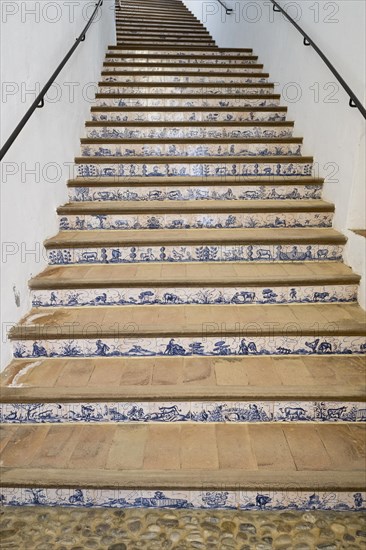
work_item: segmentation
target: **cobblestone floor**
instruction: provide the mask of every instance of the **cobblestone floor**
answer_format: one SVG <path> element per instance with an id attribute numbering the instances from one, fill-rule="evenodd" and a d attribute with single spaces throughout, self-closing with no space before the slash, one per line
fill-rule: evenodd
<path id="1" fill-rule="evenodd" d="M 24 508 L 5 507 L 0 510 L 1 550 L 13 549 L 22 550 L 81 550 L 85 549 L 130 550 L 140 549 L 153 550 L 183 550 L 198 549 L 221 550 L 269 550 L 273 549 L 308 550 L 366 549 L 366 515 L 361 513 L 333 512 L 267 512 L 144 510 L 125 510 L 44 508 L 40 507 Z"/>

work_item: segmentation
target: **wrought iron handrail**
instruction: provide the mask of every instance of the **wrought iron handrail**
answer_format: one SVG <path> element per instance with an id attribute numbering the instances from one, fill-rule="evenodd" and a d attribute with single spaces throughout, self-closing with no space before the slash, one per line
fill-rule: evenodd
<path id="1" fill-rule="evenodd" d="M 305 46 L 312 46 L 312 47 L 323 61 L 336 78 L 346 92 L 349 97 L 349 103 L 350 107 L 358 109 L 362 116 L 366 119 L 366 110 L 362 103 L 330 61 L 324 53 L 310 37 L 296 22 L 278 3 L 276 0 L 270 0 L 274 12 L 281 12 L 286 18 L 300 33 L 304 37 L 303 42 Z M 227 13 L 231 13 L 233 10 L 229 8 L 219 0 L 217 1 L 223 5 Z"/>
<path id="2" fill-rule="evenodd" d="M 366 109 L 353 91 L 320 48 L 317 45 L 310 37 L 296 22 L 275 0 L 270 0 L 273 5 L 273 12 L 281 12 L 298 31 L 304 38 L 302 43 L 306 46 L 312 46 L 316 52 L 333 74 L 344 89 L 349 97 L 349 105 L 353 108 L 357 108 L 366 120 Z"/>
<path id="3" fill-rule="evenodd" d="M 226 15 L 230 15 L 233 11 L 233 8 L 230 8 L 224 4 L 221 0 L 217 0 L 224 8 L 226 11 Z"/>
<path id="4" fill-rule="evenodd" d="M 74 44 L 70 49 L 40 92 L 19 123 L 3 146 L 0 150 L 0 159 L 1 161 L 19 135 L 30 118 L 37 108 L 43 108 L 45 104 L 45 96 L 59 74 L 81 42 L 85 41 L 86 34 L 94 20 L 99 9 L 103 4 L 103 0 L 99 0 L 95 5 L 95 8 L 88 22 Z"/>

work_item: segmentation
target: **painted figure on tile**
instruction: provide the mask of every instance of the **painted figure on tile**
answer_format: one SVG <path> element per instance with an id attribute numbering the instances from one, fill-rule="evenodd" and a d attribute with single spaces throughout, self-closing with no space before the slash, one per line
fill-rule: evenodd
<path id="1" fill-rule="evenodd" d="M 256 506 L 258 506 L 260 510 L 261 510 L 265 509 L 266 505 L 271 502 L 272 499 L 267 495 L 257 494 L 256 499 Z"/>
<path id="2" fill-rule="evenodd" d="M 165 351 L 164 350 L 164 355 L 185 355 L 185 349 L 180 345 L 175 343 L 175 342 L 174 338 L 172 338 L 167 345 Z"/>
<path id="3" fill-rule="evenodd" d="M 358 492 L 353 495 L 355 507 L 357 508 L 361 508 L 363 505 L 364 500 L 361 493 L 359 492 Z"/>
<path id="4" fill-rule="evenodd" d="M 107 344 L 102 342 L 102 340 L 98 339 L 96 342 L 97 349 L 96 351 L 96 355 L 101 356 L 106 356 L 108 351 L 110 350 L 110 348 Z"/>
<path id="5" fill-rule="evenodd" d="M 38 342 L 34 342 L 33 345 L 32 352 L 32 356 L 35 357 L 47 356 L 47 352 L 45 348 L 45 347 L 39 345 Z"/>

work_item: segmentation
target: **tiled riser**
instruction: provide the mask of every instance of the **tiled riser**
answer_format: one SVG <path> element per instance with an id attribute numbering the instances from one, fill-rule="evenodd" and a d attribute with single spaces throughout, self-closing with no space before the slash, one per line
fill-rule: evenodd
<path id="1" fill-rule="evenodd" d="M 179 47 L 188 46 L 197 46 L 197 45 L 209 47 L 213 45 L 211 40 L 203 41 L 197 41 L 186 39 L 187 40 L 179 39 L 176 40 L 167 38 L 162 40 L 158 39 L 151 38 L 144 43 L 145 46 L 158 46 L 163 44 L 165 46 L 175 46 L 179 45 Z M 140 45 L 138 41 L 132 40 L 128 37 L 117 36 L 117 44 L 123 45 L 125 44 L 130 46 Z"/>
<path id="2" fill-rule="evenodd" d="M 273 94 L 273 88 L 262 87 L 259 85 L 256 87 L 245 87 L 245 85 L 238 87 L 223 86 L 215 87 L 215 84 L 199 87 L 186 85 L 182 86 L 173 85 L 169 86 L 145 86 L 141 85 L 129 86 L 123 86 L 123 84 L 114 86 L 109 86 L 107 84 L 99 87 L 99 92 L 107 94 L 136 94 L 137 97 L 142 97 L 146 94 L 175 94 L 179 95 L 184 94 L 193 94 L 203 97 L 213 95 L 225 95 L 227 94 L 240 96 L 244 94 L 256 94 L 254 95 Z"/>
<path id="3" fill-rule="evenodd" d="M 136 48 L 113 48 L 108 49 L 108 54 L 126 56 L 132 54 L 132 56 L 139 55 L 153 56 L 156 55 L 165 55 L 168 61 L 179 59 L 179 62 L 184 62 L 179 57 L 189 58 L 193 59 L 197 56 L 205 56 L 208 62 L 213 62 L 226 63 L 226 57 L 238 57 L 238 52 L 232 51 L 227 51 L 223 52 L 213 48 L 204 50 L 197 49 L 196 51 L 188 51 L 184 49 L 179 50 L 175 49 L 169 50 L 157 48 L 155 49 L 150 48 L 146 49 Z M 150 57 L 145 58 L 154 65 L 156 60 Z M 198 57 L 198 61 L 200 62 L 203 60 Z M 250 55 L 244 53 L 243 57 Z M 252 61 L 255 63 L 258 61 L 254 60 Z M 239 62 L 243 62 L 240 59 Z"/>
<path id="4" fill-rule="evenodd" d="M 265 401 L 261 402 L 162 402 L 132 402 L 34 403 L 9 403 L 0 405 L 0 419 L 4 424 L 69 423 L 93 423 L 104 422 L 141 423 L 151 422 L 157 423 L 187 422 L 195 423 L 286 422 L 366 422 L 366 404 L 362 402 L 294 402 L 290 401 L 274 402 Z"/>
<path id="5" fill-rule="evenodd" d="M 60 220 L 60 230 L 84 230 L 103 229 L 107 230 L 128 229 L 164 229 L 218 228 L 291 227 L 330 227 L 332 223 L 332 213 L 317 213 L 306 212 L 302 213 L 246 214 L 229 213 L 221 214 L 184 214 L 142 215 L 94 215 L 62 216 Z"/>
<path id="6" fill-rule="evenodd" d="M 196 58 L 193 56 L 183 57 L 175 56 L 173 52 L 171 57 L 165 52 L 152 52 L 159 56 L 163 53 L 166 57 L 151 58 L 143 56 L 150 51 L 143 52 L 133 50 L 129 52 L 123 51 L 110 52 L 106 59 L 107 62 L 120 63 L 128 63 L 132 66 L 139 63 L 144 64 L 149 64 L 153 71 L 153 66 L 159 66 L 160 63 L 173 63 L 178 65 L 182 65 L 195 63 L 198 65 L 215 64 L 224 70 L 228 67 L 238 65 L 242 66 L 244 64 L 249 66 L 258 64 L 257 59 L 227 59 L 214 57 L 202 58 Z M 141 57 L 135 57 L 135 54 L 141 55 Z M 206 52 L 202 52 L 203 56 Z M 129 54 L 133 54 L 130 57 Z"/>
<path id="7" fill-rule="evenodd" d="M 93 339 L 87 339 L 88 325 L 85 325 L 85 339 L 53 340 L 42 340 L 42 334 L 37 341 L 24 340 L 14 341 L 14 357 L 21 358 L 60 357 L 128 357 L 147 356 L 241 356 L 246 355 L 255 356 L 270 355 L 283 356 L 293 355 L 356 354 L 366 354 L 366 341 L 364 337 L 354 336 L 303 337 L 285 336 L 270 336 L 242 338 L 241 336 L 225 336 L 180 337 L 170 338 L 164 337 L 139 338 L 123 337 L 123 326 L 120 327 L 113 338 Z M 133 328 L 133 323 L 129 323 L 126 327 L 130 332 Z M 294 323 L 289 323 L 289 327 L 293 330 Z M 95 329 L 96 322 L 92 322 L 92 328 Z"/>
<path id="8" fill-rule="evenodd" d="M 148 63 L 144 64 L 140 61 L 134 60 L 135 61 L 130 60 L 130 66 L 113 66 L 104 64 L 103 71 L 108 71 L 112 76 L 115 71 L 128 73 L 133 72 L 140 73 L 146 71 L 153 72 L 159 75 L 160 72 L 168 72 L 173 74 L 169 77 L 166 74 L 166 78 L 170 78 L 175 77 L 178 68 L 169 66 L 159 66 L 159 63 L 152 65 Z M 205 72 L 213 73 L 213 78 L 216 73 L 225 73 L 229 76 L 231 75 L 236 78 L 236 74 L 241 73 L 261 73 L 263 69 L 261 68 L 245 67 L 240 66 L 238 67 L 233 66 L 203 67 L 192 65 L 188 66 L 180 66 L 178 71 L 180 76 L 181 73 L 190 72 L 198 73 Z M 121 79 L 126 78 L 121 75 L 115 78 Z M 118 59 L 117 63 L 122 63 L 124 62 Z M 111 62 L 108 58 L 105 63 L 109 63 Z M 186 78 L 190 78 L 195 75 L 190 75 Z M 104 75 L 105 79 L 109 77 Z M 266 78 L 263 82 L 267 82 Z M 226 75 L 224 79 L 228 78 Z"/>
<path id="9" fill-rule="evenodd" d="M 343 246 L 315 245 L 308 245 L 222 245 L 202 246 L 182 245 L 168 246 L 154 246 L 98 247 L 51 249 L 47 251 L 48 258 L 51 265 L 88 264 L 159 262 L 184 262 L 231 261 L 256 262 L 281 261 L 342 261 Z"/>
<path id="10" fill-rule="evenodd" d="M 86 177 L 91 176 L 119 176 L 132 177 L 139 176 L 148 177 L 181 176 L 204 177 L 213 176 L 217 177 L 228 176 L 261 176 L 265 177 L 274 176 L 311 176 L 312 170 L 312 164 L 306 163 L 298 163 L 286 162 L 285 158 L 282 163 L 265 162 L 257 163 L 253 162 L 249 163 L 244 162 L 239 164 L 213 162 L 209 164 L 187 163 L 175 163 L 173 159 L 169 164 L 135 164 L 121 163 L 115 164 L 111 163 L 81 164 L 78 165 L 78 176 L 82 176 Z"/>
<path id="11" fill-rule="evenodd" d="M 214 108 L 225 107 L 275 107 L 280 105 L 280 99 L 272 98 L 248 98 L 239 96 L 234 98 L 216 97 L 213 95 L 209 97 L 201 91 L 196 97 L 182 98 L 177 95 L 177 97 L 165 98 L 154 97 L 150 98 L 144 98 L 141 94 L 131 98 L 111 98 L 105 97 L 96 99 L 96 105 L 106 107 L 188 107 L 210 107 Z M 106 93 L 104 89 L 102 93 Z M 116 91 L 111 93 L 117 93 Z M 149 93 L 153 93 L 151 90 Z"/>
<path id="12" fill-rule="evenodd" d="M 299 200 L 304 199 L 320 199 L 322 186 L 314 185 L 304 186 L 300 185 L 296 187 L 291 185 L 285 186 L 237 186 L 233 187 L 225 186 L 204 186 L 203 181 L 199 187 L 188 186 L 176 187 L 178 186 L 166 187 L 162 186 L 154 187 L 93 187 L 91 188 L 87 187 L 87 177 L 85 180 L 85 187 L 69 188 L 69 200 L 78 202 L 85 201 L 154 201 L 158 200 L 162 201 L 209 200 L 263 200 L 268 199 L 272 200 L 276 199 L 280 200 L 293 199 Z"/>
<path id="13" fill-rule="evenodd" d="M 267 491 L 262 487 L 258 487 L 258 491 L 247 491 L 243 490 L 231 491 L 218 490 L 214 491 L 197 490 L 193 491 L 173 491 L 169 490 L 155 491 L 127 489 L 83 489 L 79 487 L 71 488 L 16 488 L 0 488 L 3 505 L 18 506 L 47 506 L 101 508 L 148 508 L 154 509 L 165 508 L 181 509 L 230 510 L 283 510 L 287 508 L 299 510 L 327 510 L 358 511 L 365 510 L 366 493 L 345 492 L 295 491 L 282 490 L 276 491 Z"/>
<path id="14" fill-rule="evenodd" d="M 262 122 L 271 122 L 284 121 L 286 117 L 284 113 L 274 111 L 276 110 L 263 112 L 259 111 L 249 112 L 229 112 L 225 111 L 211 112 L 188 111 L 186 112 L 160 112 L 155 109 L 146 111 L 126 112 L 110 112 L 92 113 L 92 121 L 99 121 L 134 122 L 191 122 L 195 121 L 202 122 L 240 122 L 251 121 Z M 231 132 L 236 130 L 230 129 Z"/>
<path id="15" fill-rule="evenodd" d="M 192 82 L 197 83 L 212 83 L 213 86 L 220 83 L 266 83 L 268 79 L 263 77 L 254 77 L 246 76 L 246 77 L 230 75 L 223 77 L 214 74 L 213 77 L 207 76 L 183 76 L 167 75 L 159 76 L 158 74 L 154 75 L 143 75 L 137 74 L 134 76 L 102 76 L 102 82 L 119 82 L 124 83 L 131 82 L 142 83 L 146 82 L 159 83 L 169 82 L 174 83 L 188 83 Z"/>
<path id="16" fill-rule="evenodd" d="M 267 126 L 239 127 L 194 127 L 187 125 L 187 127 L 138 127 L 131 128 L 115 127 L 106 125 L 106 127 L 90 126 L 87 127 L 87 137 L 96 139 L 99 138 L 120 138 L 124 139 L 143 138 L 163 139 L 174 138 L 219 138 L 247 138 L 276 138 L 274 137 L 286 138 L 291 137 L 293 130 L 292 126 L 285 127 L 281 126 L 265 127 Z"/>
<path id="17" fill-rule="evenodd" d="M 236 305 L 257 304 L 313 303 L 354 302 L 357 298 L 357 285 L 339 285 L 335 286 L 291 287 L 239 287 L 216 288 L 165 287 L 158 288 L 150 287 L 128 288 L 106 288 L 50 290 L 32 291 L 32 307 L 75 307 L 84 306 L 109 305 L 113 306 L 158 304 L 163 305 L 192 304 L 232 304 Z"/>
<path id="18" fill-rule="evenodd" d="M 232 143 L 198 144 L 194 144 L 190 143 L 186 144 L 179 143 L 175 144 L 136 144 L 132 139 L 131 143 L 121 144 L 108 144 L 104 145 L 94 144 L 83 145 L 81 148 L 81 155 L 86 156 L 187 156 L 280 156 L 301 155 L 301 145 L 296 143 L 292 144 L 236 144 Z"/>

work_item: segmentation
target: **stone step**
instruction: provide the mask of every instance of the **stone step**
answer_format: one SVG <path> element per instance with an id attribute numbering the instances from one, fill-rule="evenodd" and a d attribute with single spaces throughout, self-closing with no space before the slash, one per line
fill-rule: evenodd
<path id="1" fill-rule="evenodd" d="M 351 424 L 333 425 L 301 424 L 297 425 L 261 424 L 178 425 L 128 425 L 122 424 L 66 426 L 39 425 L 35 426 L 6 426 L 3 430 L 2 470 L 3 503 L 13 505 L 45 505 L 132 508 L 136 507 L 197 509 L 274 510 L 294 509 L 301 510 L 356 510 L 363 506 L 366 481 L 364 472 L 365 446 L 365 426 Z M 252 524 L 246 524 L 249 533 Z"/>
<path id="2" fill-rule="evenodd" d="M 214 65 L 220 67 L 225 67 L 229 68 L 234 67 L 264 67 L 258 63 L 258 57 L 250 54 L 234 56 L 211 57 L 199 54 L 197 52 L 190 54 L 186 52 L 186 55 L 175 55 L 175 52 L 161 53 L 151 53 L 147 51 L 141 53 L 131 52 L 122 52 L 116 51 L 112 53 L 107 52 L 105 59 L 108 62 L 124 62 L 132 65 L 139 62 L 153 64 L 159 66 L 163 63 L 169 63 L 176 66 L 194 65 L 195 66 L 210 66 Z"/>
<path id="3" fill-rule="evenodd" d="M 14 345 L 14 358 L 109 357 L 197 356 L 207 356 L 320 355 L 326 354 L 343 355 L 365 354 L 366 348 L 366 324 L 363 310 L 357 304 L 299 304 L 265 305 L 251 305 L 250 317 L 243 317 L 243 309 L 229 305 L 195 305 L 173 305 L 169 307 L 156 305 L 114 307 L 102 306 L 90 307 L 33 309 L 16 325 L 8 333 Z"/>
<path id="4" fill-rule="evenodd" d="M 143 55 L 154 58 L 157 57 L 164 57 L 173 58 L 178 60 L 185 59 L 198 59 L 202 57 L 210 60 L 218 58 L 223 62 L 227 56 L 230 59 L 242 59 L 248 58 L 254 60 L 258 59 L 258 56 L 254 56 L 252 48 L 218 48 L 206 47 L 186 48 L 182 49 L 178 47 L 174 48 L 161 46 L 160 48 L 155 48 L 146 50 L 142 48 L 131 50 L 128 46 L 120 45 L 110 45 L 107 50 L 107 54 L 114 54 L 124 55 L 127 53 L 132 53 L 134 57 L 139 55 Z"/>
<path id="5" fill-rule="evenodd" d="M 266 200 L 270 199 L 283 200 L 320 200 L 323 182 L 323 178 L 281 176 L 283 177 L 274 176 L 270 179 L 254 177 L 226 176 L 223 180 L 219 177 L 208 177 L 201 181 L 199 186 L 189 177 L 179 177 L 175 176 L 163 177 L 154 177 L 153 181 L 145 178 L 136 178 L 112 177 L 97 177 L 87 176 L 68 180 L 69 196 L 70 201 L 126 201 L 130 202 L 139 201 L 157 201 L 216 200 L 220 201 L 253 200 Z"/>
<path id="6" fill-rule="evenodd" d="M 144 203 L 138 201 L 132 202 L 121 201 L 101 202 L 97 201 L 85 202 L 76 201 L 58 208 L 61 230 L 76 230 L 159 229 L 221 228 L 268 227 L 331 227 L 334 208 L 332 204 L 321 201 L 280 201 L 276 200 L 258 201 L 200 201 L 195 200 L 170 202 L 152 201 Z"/>
<path id="7" fill-rule="evenodd" d="M 144 39 L 150 38 L 169 39 L 175 38 L 184 39 L 190 39 L 199 40 L 203 42 L 208 41 L 213 42 L 212 38 L 209 32 L 203 29 L 198 28 L 198 29 L 183 30 L 173 29 L 152 28 L 148 27 L 143 28 L 117 27 L 116 30 L 117 37 L 140 37 Z"/>
<path id="8" fill-rule="evenodd" d="M 74 158 L 79 177 L 97 176 L 104 177 L 108 176 L 141 177 L 187 176 L 204 178 L 210 176 L 222 177 L 227 176 L 256 176 L 260 177 L 279 176 L 311 176 L 313 157 L 292 156 L 287 158 L 283 156 L 251 156 L 247 157 L 243 156 L 238 157 L 234 156 L 204 156 L 196 157 L 182 156 L 175 160 L 168 156 L 147 156 L 143 157 L 137 156 L 122 157 L 94 156 L 83 156 Z"/>
<path id="9" fill-rule="evenodd" d="M 195 30 L 207 30 L 199 20 L 191 19 L 188 21 L 180 18 L 176 21 L 172 20 L 167 21 L 163 19 L 159 20 L 153 20 L 150 18 L 135 18 L 129 17 L 128 19 L 124 17 L 116 17 L 116 28 L 125 28 L 132 29 L 136 28 L 143 29 L 157 29 L 161 30 L 174 28 L 188 31 Z"/>
<path id="10" fill-rule="evenodd" d="M 151 163 L 151 157 L 162 156 L 176 159 L 182 157 L 252 157 L 279 156 L 284 157 L 293 156 L 298 157 L 302 152 L 302 138 L 253 138 L 249 139 L 241 138 L 205 138 L 166 138 L 157 137 L 144 139 L 112 138 L 81 138 L 81 155 L 88 157 L 148 157 Z M 124 158 L 124 162 L 129 159 Z"/>
<path id="11" fill-rule="evenodd" d="M 124 8 L 123 10 L 116 10 L 116 22 L 121 20 L 127 22 L 133 20 L 140 21 L 149 20 L 153 22 L 166 21 L 164 20 L 175 21 L 185 21 L 189 23 L 194 23 L 199 21 L 189 10 L 176 10 L 172 9 L 160 10 L 158 14 L 155 9 L 143 8 L 138 8 L 134 7 L 133 9 Z"/>
<path id="12" fill-rule="evenodd" d="M 365 363 L 364 357 L 355 355 L 351 357 L 323 356 L 288 358 L 264 357 L 259 359 L 254 357 L 227 358 L 223 357 L 182 357 L 142 358 L 48 359 L 32 360 L 14 359 L 2 377 L 0 404 L 0 417 L 3 424 L 16 424 L 101 422 L 142 423 L 206 423 L 314 422 L 353 423 L 366 421 Z M 290 382 L 284 381 L 285 375 L 290 376 Z"/>
<path id="13" fill-rule="evenodd" d="M 132 72 L 126 73 L 114 71 L 102 71 L 102 82 L 109 83 L 126 83 L 135 82 L 138 86 L 146 84 L 171 83 L 180 84 L 187 83 L 213 84 L 211 85 L 222 84 L 253 84 L 264 83 L 268 84 L 267 79 L 269 73 L 248 73 L 239 75 L 227 73 L 223 74 L 213 73 L 189 74 L 177 75 L 176 71 L 172 74 L 161 72 Z"/>
<path id="14" fill-rule="evenodd" d="M 209 39 L 205 40 L 200 39 L 196 40 L 193 38 L 188 37 L 185 39 L 181 38 L 171 39 L 154 38 L 140 39 L 139 38 L 133 39 L 134 38 L 119 36 L 117 33 L 117 44 L 122 45 L 128 46 L 132 48 L 136 46 L 140 47 L 144 47 L 148 48 L 153 47 L 155 48 L 161 45 L 165 47 L 169 47 L 171 46 L 177 48 L 185 47 L 185 46 L 202 48 L 207 47 L 215 47 L 215 42 Z"/>
<path id="15" fill-rule="evenodd" d="M 204 27 L 190 28 L 176 26 L 164 27 L 159 25 L 155 27 L 150 25 L 132 25 L 127 24 L 123 25 L 116 25 L 117 34 L 124 34 L 128 36 L 177 36 L 200 37 L 204 39 L 208 37 L 211 38 L 210 34 Z"/>
<path id="16" fill-rule="evenodd" d="M 179 6 L 159 6 L 158 8 L 155 6 L 136 5 L 136 3 L 124 4 L 122 8 L 116 8 L 116 15 L 120 14 L 122 18 L 123 17 L 128 17 L 129 14 L 140 17 L 145 14 L 157 17 L 163 17 L 166 15 L 170 15 L 177 18 L 182 17 L 193 18 L 191 19 L 198 20 L 187 7 L 183 5 Z"/>
<path id="17" fill-rule="evenodd" d="M 126 106 L 122 107 L 110 106 L 95 106 L 91 108 L 92 121 L 111 121 L 123 123 L 141 122 L 147 122 L 150 124 L 156 122 L 172 123 L 187 122 L 192 125 L 198 122 L 209 122 L 230 123 L 230 125 L 240 122 L 249 123 L 265 123 L 278 122 L 285 123 L 287 108 L 278 106 L 272 107 L 236 107 L 220 107 L 216 110 L 211 107 L 203 107 L 197 106 L 193 108 L 185 107 L 139 107 L 130 107 Z M 176 102 L 176 98 L 172 101 Z"/>
<path id="18" fill-rule="evenodd" d="M 145 93 L 143 97 L 133 93 L 96 93 L 96 107 L 115 107 L 132 108 L 149 107 L 150 111 L 155 111 L 161 108 L 176 107 L 179 109 L 189 108 L 195 111 L 207 106 L 211 110 L 221 110 L 225 106 L 231 111 L 240 105 L 243 111 L 248 107 L 252 111 L 256 111 L 263 107 L 267 107 L 269 111 L 278 111 L 281 95 L 268 93 L 262 95 L 260 94 L 217 94 L 208 96 L 196 90 L 196 93 L 173 94 L 165 93 Z"/>
<path id="19" fill-rule="evenodd" d="M 202 64 L 198 62 L 193 64 L 189 62 L 180 64 L 164 62 L 158 63 L 154 66 L 144 61 L 133 60 L 125 62 L 110 62 L 107 57 L 103 65 L 104 69 L 103 74 L 109 75 L 114 74 L 127 75 L 143 74 L 147 73 L 152 74 L 173 74 L 210 75 L 214 76 L 216 74 L 225 76 L 232 75 L 249 75 L 254 74 L 259 76 L 268 77 L 269 73 L 262 73 L 263 64 L 236 64 L 228 66 L 223 66 L 216 63 L 208 63 Z M 176 68 L 179 64 L 179 70 Z"/>
<path id="20" fill-rule="evenodd" d="M 288 138 L 292 137 L 294 123 L 285 121 L 271 122 L 231 122 L 191 121 L 187 122 L 181 121 L 157 122 L 153 121 L 145 122 L 94 121 L 86 122 L 86 137 L 95 139 L 102 138 L 140 139 L 145 138 L 155 139 L 184 138 L 214 138 L 218 139 L 229 138 Z"/>
<path id="21" fill-rule="evenodd" d="M 139 305 L 158 304 L 162 305 L 183 304 L 231 304 L 236 305 L 257 304 L 351 302 L 357 300 L 357 286 L 361 278 L 342 263 L 318 262 L 311 264 L 303 262 L 286 264 L 276 263 L 248 264 L 235 262 L 227 263 L 206 263 L 139 264 L 135 265 L 121 264 L 92 266 L 88 265 L 58 266 L 49 267 L 30 281 L 33 307 L 74 307 L 96 305 Z"/>
<path id="22" fill-rule="evenodd" d="M 277 400 L 304 401 L 339 400 L 364 401 L 366 396 L 365 380 L 366 368 L 364 356 L 311 355 L 307 356 L 284 357 L 264 356 L 259 358 L 250 356 L 231 358 L 206 356 L 198 357 L 167 356 L 144 358 L 133 357 L 117 358 L 106 357 L 66 359 L 62 358 L 14 359 L 1 375 L 1 403 L 23 402 L 88 401 L 95 403 L 102 401 L 157 401 L 164 399 L 171 401 L 200 401 L 221 400 L 235 402 L 248 400 L 273 402 Z M 296 420 L 289 416 L 288 421 Z"/>
<path id="23" fill-rule="evenodd" d="M 235 82 L 231 83 L 201 82 L 182 82 L 175 84 L 172 82 L 160 82 L 152 81 L 147 82 L 138 80 L 129 82 L 105 82 L 101 81 L 98 83 L 99 93 L 104 95 L 111 94 L 111 97 L 122 97 L 126 94 L 130 94 L 138 99 L 148 95 L 155 95 L 158 100 L 160 95 L 163 97 L 168 94 L 174 97 L 176 95 L 199 95 L 201 100 L 208 96 L 220 94 L 221 97 L 227 95 L 235 97 L 236 101 L 241 101 L 243 96 L 247 95 L 272 96 L 277 97 L 274 93 L 274 84 L 270 83 L 241 83 Z M 99 97 L 98 93 L 95 97 Z"/>
<path id="24" fill-rule="evenodd" d="M 239 261 L 252 262 L 273 261 L 341 261 L 345 239 L 343 235 L 329 228 L 233 229 L 210 229 L 170 230 L 166 229 L 150 231 L 143 230 L 85 231 L 62 231 L 57 235 L 45 241 L 47 256 L 51 265 L 58 264 L 103 263 L 176 262 Z"/>

